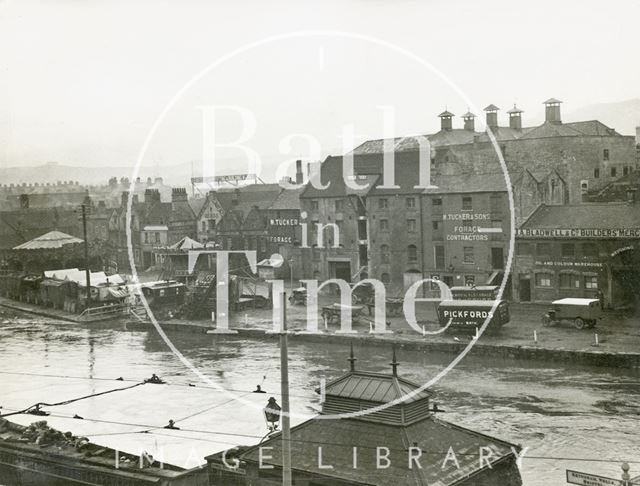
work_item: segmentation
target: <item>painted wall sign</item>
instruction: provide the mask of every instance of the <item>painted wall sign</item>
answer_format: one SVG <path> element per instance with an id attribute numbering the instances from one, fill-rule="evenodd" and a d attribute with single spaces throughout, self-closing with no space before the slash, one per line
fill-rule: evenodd
<path id="1" fill-rule="evenodd" d="M 640 239 L 640 228 L 599 229 L 564 229 L 560 228 L 556 229 L 530 229 L 526 228 L 517 230 L 517 236 L 527 238 L 625 238 Z"/>
<path id="2" fill-rule="evenodd" d="M 296 218 L 271 218 L 268 223 L 272 226 L 299 226 L 299 220 Z"/>
<path id="3" fill-rule="evenodd" d="M 602 268 L 604 263 L 598 262 L 576 261 L 545 261 L 537 260 L 534 262 L 536 266 L 563 267 L 568 268 L 580 268 L 593 267 Z"/>

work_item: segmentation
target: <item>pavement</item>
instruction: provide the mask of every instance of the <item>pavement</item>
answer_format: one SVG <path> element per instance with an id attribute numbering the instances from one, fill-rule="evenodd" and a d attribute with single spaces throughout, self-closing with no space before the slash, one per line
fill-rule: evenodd
<path id="1" fill-rule="evenodd" d="M 640 313 L 633 314 L 616 311 L 605 311 L 604 316 L 593 329 L 578 330 L 568 321 L 552 327 L 544 327 L 541 320 L 549 305 L 510 303 L 511 321 L 495 335 L 484 334 L 478 339 L 478 344 L 516 348 L 522 347 L 575 352 L 595 352 L 600 354 L 627 353 L 640 354 Z M 382 339 L 390 342 L 465 343 L 471 340 L 470 336 L 450 334 L 429 334 L 423 336 L 412 329 L 403 317 L 387 317 L 391 333 L 383 335 L 374 335 L 376 339 Z M 273 330 L 273 309 L 250 309 L 230 315 L 229 327 L 240 331 L 261 333 Z M 77 321 L 73 315 L 31 304 L 0 298 L 0 305 L 20 311 L 48 317 L 58 320 Z M 215 323 L 208 320 L 194 321 L 174 319 L 161 323 L 166 330 L 177 331 L 204 332 L 215 328 Z M 419 326 L 424 326 L 425 331 L 438 331 L 439 327 L 435 303 L 417 303 L 416 314 Z M 307 327 L 307 306 L 287 304 L 287 325 L 291 331 L 305 331 Z M 365 308 L 361 318 L 354 319 L 352 326 L 358 337 L 369 336 L 373 320 Z M 325 328 L 322 318 L 318 317 L 319 332 L 328 335 L 335 334 L 340 329 L 338 324 L 331 324 Z M 318 308 L 340 300 L 334 295 L 319 295 Z"/>
<path id="2" fill-rule="evenodd" d="M 640 353 L 640 314 L 615 311 L 605 311 L 604 316 L 593 329 L 578 330 L 569 322 L 563 322 L 551 327 L 543 326 L 541 319 L 548 309 L 549 305 L 541 304 L 510 303 L 511 321 L 495 335 L 482 334 L 478 342 L 491 345 L 515 347 L 528 346 L 569 351 L 592 351 L 602 353 Z M 452 334 L 420 335 L 409 326 L 404 317 L 387 317 L 392 333 L 382 338 L 392 340 L 422 340 L 426 342 L 468 342 L 471 337 Z M 233 329 L 252 329 L 273 330 L 273 310 L 252 309 L 231 315 L 229 326 Z M 416 307 L 416 315 L 419 326 L 424 326 L 426 331 L 437 331 L 440 327 L 437 320 L 435 303 L 419 303 Z M 305 331 L 307 324 L 306 318 L 307 308 L 302 305 L 293 305 L 287 304 L 287 325 L 290 330 Z M 364 308 L 363 318 L 352 321 L 352 328 L 360 334 L 369 334 L 372 318 Z M 326 330 L 320 317 L 319 320 L 319 332 L 332 334 L 339 330 L 339 325 L 331 323 Z M 320 295 L 318 305 L 319 310 L 324 305 L 339 301 L 336 296 Z M 186 325 L 201 325 L 212 328 L 215 323 L 204 321 L 200 323 L 182 322 Z"/>

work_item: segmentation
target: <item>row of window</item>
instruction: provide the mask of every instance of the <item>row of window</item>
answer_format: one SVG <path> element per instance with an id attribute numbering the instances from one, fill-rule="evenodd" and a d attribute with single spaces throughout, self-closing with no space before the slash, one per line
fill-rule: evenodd
<path id="1" fill-rule="evenodd" d="M 617 177 L 618 175 L 617 167 L 610 167 L 610 176 L 613 177 Z M 629 174 L 630 170 L 631 169 L 627 166 L 623 166 L 623 170 L 622 175 L 625 176 Z M 594 178 L 600 178 L 600 168 L 595 168 L 594 171 Z"/>
<path id="2" fill-rule="evenodd" d="M 552 255 L 553 248 L 552 243 L 526 243 L 522 242 L 517 244 L 517 254 L 522 256 L 533 255 L 533 251 L 535 248 L 535 256 L 548 256 Z M 589 257 L 598 257 L 598 246 L 594 243 L 583 243 L 580 245 L 582 256 Z M 577 244 L 573 243 L 562 243 L 561 245 L 560 252 L 562 257 L 575 257 L 577 254 Z"/>
<path id="3" fill-rule="evenodd" d="M 560 273 L 559 278 L 559 287 L 562 289 L 598 289 L 598 277 L 593 275 L 582 276 L 574 273 Z M 535 273 L 535 284 L 537 287 L 550 288 L 554 286 L 554 273 Z"/>
<path id="4" fill-rule="evenodd" d="M 462 199 L 462 211 L 469 211 L 473 210 L 473 198 L 470 196 L 464 196 Z M 416 209 L 416 197 L 405 197 L 405 205 L 406 209 Z M 342 212 L 344 209 L 344 200 L 340 199 L 336 199 L 334 202 L 334 208 L 335 212 Z M 380 198 L 378 201 L 378 209 L 384 210 L 389 208 L 389 199 L 385 198 Z M 311 211 L 319 211 L 319 200 L 311 200 Z M 442 198 L 434 198 L 431 203 L 435 206 L 442 206 Z"/>
<path id="5" fill-rule="evenodd" d="M 475 264 L 475 256 L 474 247 L 463 247 L 463 263 L 468 264 Z M 435 252 L 436 268 L 444 268 L 444 246 L 435 246 Z M 389 263 L 390 259 L 390 249 L 389 245 L 384 244 L 380 246 L 380 255 L 381 263 Z M 418 259 L 417 246 L 412 244 L 407 246 L 407 258 L 409 262 L 416 262 Z"/>

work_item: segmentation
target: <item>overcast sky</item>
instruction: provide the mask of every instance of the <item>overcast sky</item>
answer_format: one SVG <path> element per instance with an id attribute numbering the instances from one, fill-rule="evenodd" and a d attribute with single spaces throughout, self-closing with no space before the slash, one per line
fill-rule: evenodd
<path id="1" fill-rule="evenodd" d="M 239 53 L 208 72 L 188 89 L 164 118 L 144 157 L 144 164 L 167 165 L 202 159 L 202 112 L 199 106 L 230 105 L 245 107 L 255 115 L 256 129 L 248 144 L 268 162 L 305 155 L 307 145 L 295 142 L 291 154 L 279 154 L 279 140 L 293 133 L 307 133 L 319 140 L 323 154 L 342 152 L 341 127 L 353 123 L 358 140 L 383 137 L 382 112 L 377 106 L 386 105 L 395 108 L 395 135 L 434 132 L 440 126 L 436 115 L 447 108 L 457 115 L 493 103 L 506 110 L 515 102 L 525 111 L 524 124 L 540 123 L 543 101 L 551 96 L 564 100 L 563 111 L 589 104 L 637 98 L 640 81 L 637 33 L 640 5 L 639 1 L 437 1 L 223 1 L 121 1 L 70 0 L 22 1 L 0 0 L 0 166 L 33 165 L 49 161 L 85 166 L 133 165 L 147 134 L 169 101 L 197 74 L 228 53 L 264 38 L 302 31 L 336 31 L 372 37 L 415 53 L 443 74 L 445 79 L 415 60 L 381 44 L 345 36 L 306 35 L 270 41 Z M 232 141 L 243 127 L 238 115 L 227 111 L 216 126 L 215 141 Z M 219 159 L 237 158 L 240 153 L 221 149 Z M 463 91 L 463 97 L 452 88 L 452 82 Z"/>

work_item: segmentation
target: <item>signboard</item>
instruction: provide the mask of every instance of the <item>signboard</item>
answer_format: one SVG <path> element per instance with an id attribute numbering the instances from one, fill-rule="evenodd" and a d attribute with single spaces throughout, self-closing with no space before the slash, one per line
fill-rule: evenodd
<path id="1" fill-rule="evenodd" d="M 605 238 L 628 239 L 640 239 L 640 228 L 596 229 L 530 229 L 526 228 L 517 230 L 517 236 L 527 238 L 567 238 L 571 239 L 588 238 Z"/>
<path id="2" fill-rule="evenodd" d="M 620 486 L 623 484 L 621 480 L 618 480 L 601 476 L 569 470 L 566 471 L 567 477 L 567 483 L 585 486 Z"/>
<path id="3" fill-rule="evenodd" d="M 191 184 L 214 183 L 215 185 L 230 184 L 237 185 L 238 183 L 257 182 L 257 174 L 233 174 L 231 175 L 226 175 L 198 177 L 191 177 Z"/>

